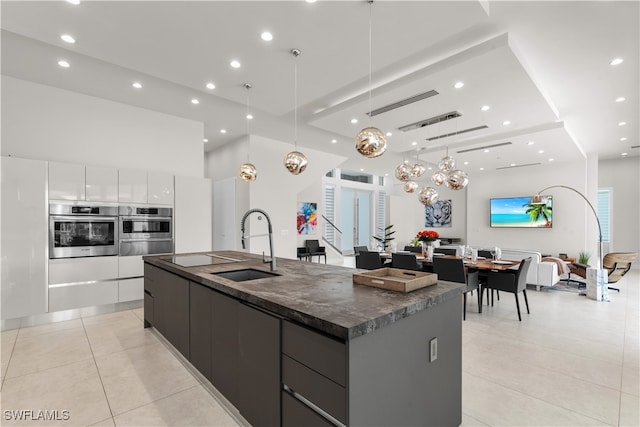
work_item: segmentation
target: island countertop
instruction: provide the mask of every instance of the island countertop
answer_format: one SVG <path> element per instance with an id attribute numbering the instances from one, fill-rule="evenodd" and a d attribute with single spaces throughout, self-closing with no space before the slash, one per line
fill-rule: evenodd
<path id="1" fill-rule="evenodd" d="M 356 269 L 310 262 L 277 258 L 277 272 L 280 276 L 237 282 L 211 274 L 248 268 L 269 271 L 269 264 L 262 263 L 262 256 L 238 251 L 217 251 L 185 254 L 144 256 L 145 262 L 263 309 L 342 339 L 350 340 L 382 328 L 402 319 L 459 296 L 464 285 L 459 283 L 440 281 L 435 285 L 407 293 L 401 293 L 360 285 L 353 285 L 352 276 Z M 173 262 L 174 257 L 179 257 L 213 254 L 219 257 L 231 258 L 240 261 L 189 267 L 183 267 Z"/>

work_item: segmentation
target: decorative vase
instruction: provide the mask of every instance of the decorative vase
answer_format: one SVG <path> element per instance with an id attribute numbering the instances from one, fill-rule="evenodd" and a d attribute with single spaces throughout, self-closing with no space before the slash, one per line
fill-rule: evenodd
<path id="1" fill-rule="evenodd" d="M 422 251 L 422 255 L 425 259 L 429 260 L 433 257 L 434 247 L 434 243 L 433 241 L 429 241 L 425 242 L 426 241 L 421 241 Z"/>

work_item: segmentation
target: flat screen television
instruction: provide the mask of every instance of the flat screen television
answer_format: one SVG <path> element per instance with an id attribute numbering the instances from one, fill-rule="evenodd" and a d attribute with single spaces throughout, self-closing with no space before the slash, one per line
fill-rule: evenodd
<path id="1" fill-rule="evenodd" d="M 530 204 L 531 196 L 524 197 L 494 198 L 490 199 L 490 226 L 494 228 L 552 228 L 552 223 L 553 201 L 551 196 L 545 196 L 546 204 Z"/>

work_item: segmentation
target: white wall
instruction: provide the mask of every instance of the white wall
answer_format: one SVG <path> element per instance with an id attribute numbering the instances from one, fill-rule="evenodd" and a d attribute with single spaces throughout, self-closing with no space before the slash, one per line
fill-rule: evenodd
<path id="1" fill-rule="evenodd" d="M 407 193 L 403 191 L 401 186 L 396 186 L 396 190 L 390 199 L 390 222 L 397 231 L 395 235 L 398 249 L 400 250 L 411 241 L 420 230 L 429 229 L 437 231 L 442 237 L 453 238 L 460 238 L 466 241 L 466 219 L 467 205 L 466 196 L 467 190 L 454 191 L 444 187 L 436 187 L 440 200 L 452 200 L 452 216 L 451 227 L 443 227 L 439 228 L 425 227 L 425 206 L 419 202 L 417 193 Z"/>
<path id="2" fill-rule="evenodd" d="M 564 185 L 572 187 L 585 195 L 586 189 L 586 161 L 510 169 L 474 174 L 467 188 L 467 237 L 470 245 L 486 247 L 496 245 L 503 248 L 528 249 L 556 256 L 560 253 L 566 253 L 571 257 L 577 257 L 578 251 L 585 250 L 597 255 L 597 239 L 591 242 L 587 237 L 585 231 L 588 218 L 593 216 L 587 204 L 581 197 L 570 191 L 562 188 L 545 191 L 544 194 L 553 195 L 553 225 L 552 229 L 504 228 L 491 228 L 489 224 L 489 202 L 491 198 L 534 195 L 543 188 L 554 185 Z"/>
<path id="3" fill-rule="evenodd" d="M 203 177 L 204 154 L 202 145 L 203 131 L 202 123 L 90 96 L 9 77 L 2 75 L 2 155 L 42 160 L 163 172 L 167 172 L 175 175 Z"/>
<path id="4" fill-rule="evenodd" d="M 250 146 L 251 162 L 257 167 L 258 177 L 256 181 L 248 184 L 238 179 L 236 203 L 238 219 L 249 209 L 259 208 L 266 211 L 272 221 L 275 253 L 279 257 L 296 259 L 296 249 L 298 242 L 296 227 L 296 215 L 299 193 L 313 185 L 322 186 L 322 177 L 327 171 L 336 167 L 346 158 L 306 148 L 299 148 L 307 157 L 309 162 L 307 168 L 302 174 L 295 176 L 289 173 L 283 165 L 284 156 L 294 149 L 293 145 L 252 134 Z M 247 140 L 224 146 L 207 154 L 206 174 L 215 181 L 237 176 L 239 165 L 247 161 Z M 268 238 L 264 237 L 256 237 L 249 242 L 250 252 L 255 253 L 269 252 Z M 248 228 L 251 234 L 266 234 L 267 228 L 263 221 L 259 223 L 255 214 L 250 217 Z M 228 203 L 231 201 L 218 199 L 214 192 L 214 203 Z M 246 206 L 247 194 L 249 202 Z"/>
<path id="5" fill-rule="evenodd" d="M 603 160 L 599 162 L 599 187 L 612 189 L 612 222 L 611 226 L 612 238 L 610 252 L 640 252 L 640 221 L 638 217 L 640 210 L 640 157 L 609 160 Z"/>

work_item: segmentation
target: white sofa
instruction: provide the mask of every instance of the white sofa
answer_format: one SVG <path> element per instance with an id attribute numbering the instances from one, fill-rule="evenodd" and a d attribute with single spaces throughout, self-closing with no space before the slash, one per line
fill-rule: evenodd
<path id="1" fill-rule="evenodd" d="M 513 249 L 501 249 L 502 253 L 502 259 L 509 260 L 521 260 L 530 257 L 533 259 L 527 274 L 527 284 L 534 285 L 539 292 L 541 286 L 552 286 L 559 282 L 560 278 L 558 272 L 557 264 L 553 262 L 541 262 L 542 257 L 541 253 L 532 251 Z"/>

